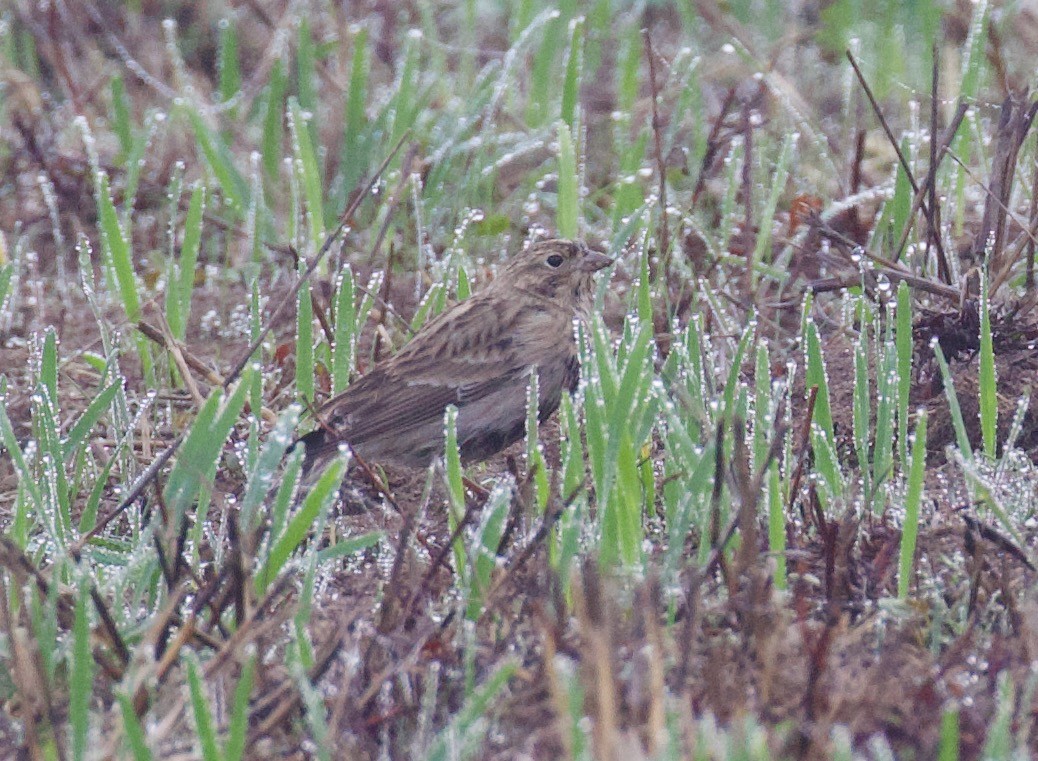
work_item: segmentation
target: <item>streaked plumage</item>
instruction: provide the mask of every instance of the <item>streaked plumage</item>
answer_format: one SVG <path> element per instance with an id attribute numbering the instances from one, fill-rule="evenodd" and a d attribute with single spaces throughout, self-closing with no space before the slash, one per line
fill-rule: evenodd
<path id="1" fill-rule="evenodd" d="M 463 461 L 484 460 L 524 436 L 527 388 L 532 371 L 538 371 L 540 419 L 545 421 L 559 405 L 563 390 L 574 391 L 580 376 L 573 329 L 573 318 L 588 315 L 593 300 L 593 274 L 613 261 L 582 244 L 558 239 L 535 243 L 512 260 L 494 280 L 470 298 L 444 311 L 420 330 L 401 351 L 380 363 L 317 411 L 321 426 L 300 439 L 306 447 L 307 469 L 333 455 L 341 444 L 348 442 L 360 456 L 370 461 L 425 467 L 444 451 L 444 409 L 453 403 L 458 409 L 458 438 Z"/>

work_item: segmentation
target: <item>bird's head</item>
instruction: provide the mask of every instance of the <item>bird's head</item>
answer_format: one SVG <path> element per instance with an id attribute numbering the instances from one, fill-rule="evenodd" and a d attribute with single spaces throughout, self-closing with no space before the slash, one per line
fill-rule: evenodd
<path id="1" fill-rule="evenodd" d="M 584 312 L 589 309 L 593 293 L 594 273 L 612 264 L 615 260 L 602 253 L 592 250 L 582 242 L 558 239 L 535 242 L 513 259 L 497 279 L 503 287 L 516 287 L 555 300 L 570 303 L 579 311 Z"/>

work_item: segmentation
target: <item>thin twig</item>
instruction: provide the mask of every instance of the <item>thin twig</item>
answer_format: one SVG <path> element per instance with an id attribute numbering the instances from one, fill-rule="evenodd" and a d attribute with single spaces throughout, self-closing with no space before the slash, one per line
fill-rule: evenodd
<path id="1" fill-rule="evenodd" d="M 968 104 L 964 101 L 960 100 L 953 118 L 942 134 L 938 145 L 931 145 L 931 151 L 936 152 L 937 158 L 928 174 L 921 190 L 915 194 L 908 218 L 895 251 L 893 261 L 898 262 L 904 250 L 910 233 L 914 225 L 916 216 L 923 205 L 926 193 L 934 190 L 936 182 L 936 172 L 947 149 L 958 130 L 969 108 Z M 948 273 L 945 282 L 951 284 L 951 272 L 946 258 L 942 249 L 937 249 L 939 269 Z"/>
<path id="2" fill-rule="evenodd" d="M 901 166 L 905 172 L 914 192 L 918 193 L 919 187 L 913 175 L 911 168 L 878 103 L 853 54 L 848 49 L 845 53 L 869 101 L 871 106 L 899 160 Z"/>
<path id="3" fill-rule="evenodd" d="M 1007 216 L 1020 226 L 1025 236 L 1034 244 L 1038 244 L 1038 236 L 1011 210 L 1002 201 L 981 179 L 974 174 L 954 152 L 950 148 L 945 151 L 965 172 L 969 178 L 977 184 L 1001 209 Z"/>
<path id="4" fill-rule="evenodd" d="M 915 194 L 920 195 L 920 188 L 913 175 L 911 168 L 880 107 L 865 77 L 852 53 L 848 50 L 846 55 L 869 101 L 871 106 L 899 160 L 901 166 Z M 936 230 L 932 207 L 925 203 L 921 203 L 920 207 L 927 219 L 931 228 Z M 933 240 L 941 258 L 945 257 L 941 238 L 938 234 Z"/>

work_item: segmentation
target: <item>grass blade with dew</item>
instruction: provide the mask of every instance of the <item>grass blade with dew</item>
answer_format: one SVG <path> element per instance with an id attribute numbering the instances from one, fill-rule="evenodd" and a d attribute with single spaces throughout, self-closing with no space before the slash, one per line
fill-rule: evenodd
<path id="1" fill-rule="evenodd" d="M 347 264 L 340 275 L 336 290 L 334 318 L 334 344 L 332 348 L 332 394 L 338 394 L 348 386 L 355 364 L 356 339 L 360 327 L 357 322 L 357 313 L 355 301 L 356 291 L 352 268 Z"/>
<path id="2" fill-rule="evenodd" d="M 386 534 L 382 531 L 373 531 L 345 539 L 322 549 L 318 552 L 317 561 L 318 565 L 334 560 L 350 556 L 377 545 L 385 538 Z"/>
<path id="3" fill-rule="evenodd" d="M 222 18 L 217 22 L 218 36 L 218 70 L 219 82 L 218 86 L 221 103 L 230 104 L 240 92 L 242 85 L 242 79 L 240 66 L 237 27 L 230 19 Z M 236 115 L 232 109 L 227 115 L 229 120 L 233 122 Z"/>
<path id="4" fill-rule="evenodd" d="M 869 376 L 868 347 L 868 323 L 863 319 L 859 333 L 858 340 L 855 344 L 853 357 L 854 381 L 852 416 L 854 444 L 865 494 L 871 493 L 871 473 L 868 467 L 870 460 L 870 439 L 872 415 Z M 867 308 L 863 303 L 859 302 L 859 307 Z"/>
<path id="5" fill-rule="evenodd" d="M 753 454 L 754 468 L 759 477 L 772 444 L 769 439 L 777 429 L 776 406 L 773 402 L 769 349 L 766 341 L 762 340 L 758 345 L 754 376 L 754 405 Z M 774 578 L 777 589 L 786 589 L 785 547 L 786 543 L 785 520 L 777 462 L 767 463 L 768 472 L 763 482 L 766 486 L 768 499 L 768 531 L 769 551 L 775 559 L 776 565 Z"/>
<path id="6" fill-rule="evenodd" d="M 120 387 L 118 383 L 112 383 L 101 391 L 90 403 L 66 434 L 63 443 L 63 458 L 66 460 L 73 455 L 85 441 L 96 423 L 109 409 Z"/>
<path id="7" fill-rule="evenodd" d="M 315 150 L 310 131 L 310 118 L 303 110 L 299 102 L 294 98 L 288 98 L 288 121 L 295 160 L 293 165 L 301 174 L 300 181 L 306 203 L 306 214 L 309 225 L 310 246 L 315 250 L 325 238 L 323 200 L 323 184 Z"/>
<path id="8" fill-rule="evenodd" d="M 284 124 L 284 108 L 286 89 L 286 80 L 281 60 L 276 60 L 271 69 L 268 81 L 263 92 L 263 125 L 261 143 L 261 151 L 263 170 L 268 180 L 272 182 L 278 177 L 281 165 Z"/>
<path id="9" fill-rule="evenodd" d="M 341 457 L 332 461 L 306 496 L 300 508 L 291 518 L 280 535 L 272 535 L 271 549 L 260 571 L 256 576 L 256 594 L 262 596 L 271 583 L 277 578 L 292 554 L 307 537 L 318 518 L 330 505 L 334 498 L 346 467 L 345 458 Z"/>
<path id="10" fill-rule="evenodd" d="M 471 621 L 477 621 L 484 611 L 486 595 L 493 586 L 494 573 L 498 566 L 498 550 L 508 517 L 511 505 L 512 492 L 510 483 L 506 481 L 496 484 L 481 511 L 478 524 L 471 535 L 471 546 L 468 553 L 471 561 L 471 567 L 468 575 L 466 617 Z"/>
<path id="11" fill-rule="evenodd" d="M 782 590 L 787 589 L 786 536 L 784 501 L 782 497 L 781 478 L 778 465 L 773 463 L 770 468 L 767 480 L 768 498 L 768 527 L 769 549 L 775 561 L 774 583 L 777 589 Z"/>
<path id="12" fill-rule="evenodd" d="M 249 720 L 249 704 L 255 677 L 257 659 L 255 655 L 249 655 L 245 660 L 233 697 L 227 738 L 224 744 L 224 760 L 229 761 L 241 761 L 245 753 Z"/>
<path id="13" fill-rule="evenodd" d="M 192 711 L 192 716 L 203 761 L 223 761 L 223 756 L 218 745 L 211 710 L 202 681 L 197 655 L 193 651 L 187 650 L 184 655 L 187 662 L 187 675 Z"/>
<path id="14" fill-rule="evenodd" d="M 973 11 L 965 42 L 961 47 L 962 51 L 959 91 L 959 98 L 966 102 L 975 102 L 978 96 L 986 58 L 985 51 L 988 39 L 988 13 L 989 3 L 985 0 L 980 0 L 973 4 Z M 966 209 L 971 208 L 965 196 L 967 185 L 970 180 L 966 167 L 956 162 L 954 173 L 953 199 L 951 206 L 955 210 L 951 234 L 952 240 L 962 236 L 964 231 Z M 951 143 L 951 152 L 968 165 L 973 157 L 971 147 L 971 130 L 964 129 L 957 132 Z"/>
<path id="15" fill-rule="evenodd" d="M 953 377 L 936 335 L 929 344 L 938 362 L 941 374 L 943 386 L 949 409 L 948 413 L 951 419 L 956 438 L 956 443 L 963 456 L 968 460 L 973 460 L 973 450 L 971 446 L 956 392 Z"/>
<path id="16" fill-rule="evenodd" d="M 876 418 L 872 465 L 873 511 L 882 512 L 885 502 L 886 488 L 885 483 L 892 477 L 895 445 L 894 424 L 898 398 L 897 349 L 893 339 L 893 314 L 888 308 L 887 317 L 882 326 L 877 325 L 875 359 L 877 368 L 876 391 Z"/>
<path id="17" fill-rule="evenodd" d="M 565 69 L 561 106 L 561 119 L 573 133 L 577 125 L 577 113 L 580 85 L 582 76 L 585 30 L 585 23 L 583 17 L 574 19 L 570 23 L 570 44 Z"/>
<path id="18" fill-rule="evenodd" d="M 420 36 L 410 34 L 405 41 L 402 56 L 403 63 L 399 68 L 399 75 L 394 83 L 393 96 L 389 104 L 388 112 L 391 116 L 390 145 L 396 144 L 413 125 L 418 114 L 424 103 L 425 97 L 418 92 L 420 53 Z"/>
<path id="19" fill-rule="evenodd" d="M 310 289 L 305 287 L 300 289 L 297 295 L 297 307 L 295 381 L 297 398 L 311 404 L 315 398 L 316 385 L 313 338 L 313 302 Z M 299 270 L 300 275 L 304 272 L 305 266 L 301 260 Z"/>
<path id="20" fill-rule="evenodd" d="M 315 114 L 319 104 L 316 87 L 319 82 L 317 74 L 317 59 L 316 46 L 308 18 L 303 13 L 298 26 L 296 61 L 296 79 L 298 106 L 309 114 Z M 316 127 L 308 117 L 305 122 L 308 141 L 312 146 L 318 144 Z M 304 121 L 298 121 L 298 127 L 304 127 Z"/>
<path id="21" fill-rule="evenodd" d="M 299 415 L 299 406 L 291 406 L 279 416 L 273 430 L 269 433 L 251 472 L 239 507 L 240 521 L 243 530 L 251 531 L 257 528 L 260 520 L 259 510 L 275 482 L 275 474 L 284 457 L 298 423 Z"/>
<path id="22" fill-rule="evenodd" d="M 19 443 L 6 408 L 6 404 L 0 404 L 0 443 L 6 451 L 17 474 L 19 487 L 25 488 L 36 509 L 43 511 L 43 502 L 35 472 L 26 459 L 25 454 Z"/>
<path id="23" fill-rule="evenodd" d="M 448 496 L 448 524 L 452 535 L 464 517 L 466 511 L 464 482 L 457 431 L 458 409 L 453 405 L 449 405 L 444 412 L 445 438 L 445 473 Z M 459 580 L 464 583 L 468 567 L 466 562 L 463 538 L 459 536 L 454 543 L 453 552 Z"/>
<path id="24" fill-rule="evenodd" d="M 221 453 L 223 445 L 230 433 L 244 405 L 248 374 L 252 370 L 247 370 L 243 379 L 229 395 L 221 389 L 215 389 L 198 414 L 180 450 L 163 492 L 165 504 L 175 518 L 176 525 L 195 500 L 204 483 L 205 475 L 211 472 Z"/>
<path id="25" fill-rule="evenodd" d="M 430 287 L 421 300 L 410 324 L 411 331 L 416 333 L 424 326 L 426 322 L 441 311 L 446 302 L 447 289 L 443 282 L 436 282 Z"/>
<path id="26" fill-rule="evenodd" d="M 562 498 L 574 500 L 560 517 L 558 530 L 552 533 L 549 543 L 549 556 L 552 567 L 564 584 L 568 586 L 570 565 L 578 552 L 584 513 L 582 509 L 583 497 L 580 493 L 585 479 L 584 449 L 581 440 L 581 433 L 575 404 L 569 394 L 562 394 L 559 412 L 561 452 Z"/>
<path id="27" fill-rule="evenodd" d="M 540 445 L 539 438 L 539 377 L 535 370 L 530 375 L 530 379 L 527 389 L 526 450 L 527 473 L 533 475 L 535 499 L 539 513 L 543 514 L 547 506 L 549 495 L 549 485 L 546 465 Z"/>
<path id="28" fill-rule="evenodd" d="M 1016 709 L 1017 692 L 1011 675 L 1005 670 L 997 675 L 998 693 L 994 714 L 988 723 L 987 734 L 980 757 L 984 759 L 1012 759 L 1026 757 L 1026 754 L 1017 755 L 1013 749 L 1012 731 Z"/>
<path id="29" fill-rule="evenodd" d="M 787 135 L 777 161 L 771 169 L 771 187 L 764 207 L 759 225 L 760 229 L 748 268 L 750 275 L 751 288 L 756 291 L 758 265 L 763 261 L 766 252 L 770 252 L 775 213 L 780 199 L 785 189 L 790 167 L 797 146 L 798 134 L 792 133 Z"/>
<path id="30" fill-rule="evenodd" d="M 192 296 L 195 286 L 195 274 L 200 246 L 203 217 L 205 208 L 206 194 L 204 184 L 200 183 L 193 188 L 184 224 L 183 241 L 176 269 L 176 277 L 169 280 L 166 295 L 166 318 L 174 338 L 183 341 L 185 337 Z"/>
<path id="31" fill-rule="evenodd" d="M 990 313 L 989 290 L 989 280 L 986 272 L 982 271 L 981 276 L 979 376 L 979 412 L 984 454 L 991 460 L 995 460 L 997 452 L 997 423 L 998 413 L 997 384 Z"/>
<path id="32" fill-rule="evenodd" d="M 125 83 L 121 75 L 116 75 L 110 80 L 110 93 L 112 105 L 111 119 L 111 126 L 119 141 L 121 158 L 129 157 L 133 143 L 133 131 L 130 114 L 130 106 L 126 93 Z"/>
<path id="33" fill-rule="evenodd" d="M 551 97 L 556 57 L 563 44 L 564 20 L 558 11 L 554 10 L 550 19 L 544 26 L 544 32 L 541 45 L 535 56 L 530 70 L 526 114 L 526 122 L 529 127 L 536 128 L 546 124 L 552 112 Z M 538 23 L 538 19 L 532 19 L 530 26 Z"/>
<path id="34" fill-rule="evenodd" d="M 911 293 L 907 282 L 903 281 L 898 286 L 895 339 L 897 356 L 897 408 L 899 456 L 902 470 L 906 470 L 908 466 L 908 411 L 911 383 L 911 375 L 913 352 L 912 311 Z"/>
<path id="35" fill-rule="evenodd" d="M 91 719 L 91 701 L 95 668 L 91 644 L 89 582 L 87 577 L 80 581 L 76 599 L 72 632 L 72 643 L 71 664 L 69 678 L 69 722 L 71 729 L 71 742 L 72 758 L 76 761 L 87 758 Z"/>
<path id="36" fill-rule="evenodd" d="M 2 238 L 0 238 L 0 314 L 2 314 L 8 297 L 10 294 L 10 285 L 12 281 L 15 266 L 11 263 L 3 263 L 5 256 L 4 244 Z"/>
<path id="37" fill-rule="evenodd" d="M 333 190 L 334 208 L 337 212 L 344 208 L 346 203 L 345 193 L 355 186 L 367 170 L 370 160 L 372 140 L 369 132 L 365 107 L 367 96 L 368 64 L 367 29 L 361 25 L 352 36 L 353 52 L 351 63 L 349 86 L 345 107 L 344 122 L 344 132 L 341 156 L 342 183 L 334 183 L 343 190 Z"/>
<path id="38" fill-rule="evenodd" d="M 60 412 L 57 408 L 57 362 L 56 337 L 52 329 L 48 329 L 42 346 L 38 350 L 39 374 L 37 387 L 38 391 L 32 399 L 31 409 L 32 431 L 41 453 L 39 479 L 44 508 L 40 516 L 50 540 L 61 548 L 65 548 L 70 539 L 72 525 L 71 516 L 71 497 L 58 421 Z"/>
<path id="39" fill-rule="evenodd" d="M 277 491 L 269 508 L 264 511 L 265 514 L 253 520 L 253 532 L 261 527 L 264 521 L 269 520 L 269 527 L 266 532 L 265 541 L 257 553 L 258 564 L 262 567 L 268 562 L 273 544 L 283 533 L 289 519 L 289 514 L 301 475 L 304 456 L 303 448 L 298 448 L 286 457 L 287 463 L 278 483 Z"/>
<path id="40" fill-rule="evenodd" d="M 147 151 L 160 126 L 164 123 L 162 116 L 154 110 L 145 115 L 142 129 L 134 135 L 131 147 L 124 163 L 125 171 L 123 178 L 122 208 L 124 220 L 132 215 L 142 171 L 147 164 L 145 160 Z"/>
<path id="41" fill-rule="evenodd" d="M 102 256 L 106 271 L 114 280 L 111 285 L 120 299 L 127 321 L 132 324 L 140 318 L 141 306 L 128 238 L 124 233 L 111 197 L 108 176 L 103 172 L 98 175 L 95 189 L 101 239 Z M 145 338 L 138 334 L 135 339 L 148 387 L 154 387 L 155 383 L 152 359 Z"/>
<path id="42" fill-rule="evenodd" d="M 579 182 L 573 138 L 569 127 L 561 121 L 557 126 L 558 150 L 558 199 L 556 224 L 559 237 L 573 239 L 578 236 L 579 224 Z"/>
<path id="43" fill-rule="evenodd" d="M 919 525 L 919 512 L 926 469 L 927 412 L 922 409 L 917 416 L 905 504 L 905 516 L 901 539 L 898 584 L 898 597 L 903 600 L 907 598 L 911 582 Z"/>
<path id="44" fill-rule="evenodd" d="M 44 333 L 44 340 L 40 360 L 39 381 L 48 395 L 50 403 L 55 409 L 59 403 L 57 382 L 58 370 L 57 341 L 57 334 L 51 325 Z"/>
<path id="45" fill-rule="evenodd" d="M 439 733 L 433 746 L 426 757 L 430 761 L 447 761 L 451 759 L 466 757 L 470 754 L 464 752 L 465 748 L 475 749 L 479 747 L 482 736 L 487 730 L 486 716 L 494 700 L 505 688 L 509 682 L 518 672 L 518 665 L 513 662 L 506 662 L 501 665 L 480 685 L 475 689 L 458 712 L 453 715 L 449 724 Z"/>
<path id="46" fill-rule="evenodd" d="M 805 389 L 818 388 L 815 401 L 813 421 L 813 437 L 815 441 L 816 468 L 826 480 L 834 497 L 843 494 L 843 486 L 839 463 L 835 455 L 836 450 L 827 372 L 818 331 L 814 321 L 807 317 L 806 322 L 805 348 L 806 358 Z M 818 442 L 819 437 L 824 438 L 824 445 Z"/>
<path id="47" fill-rule="evenodd" d="M 585 394 L 585 418 L 588 423 L 588 448 L 599 502 L 602 537 L 601 558 L 604 563 L 621 562 L 632 565 L 640 557 L 642 541 L 642 509 L 643 497 L 637 463 L 644 432 L 634 428 L 653 399 L 651 371 L 652 328 L 641 321 L 628 319 L 625 325 L 625 340 L 620 343 L 628 348 L 626 352 L 619 348 L 615 356 L 602 319 L 596 316 L 589 328 L 593 345 L 589 348 L 599 371 L 593 374 Z M 618 359 L 621 353 L 627 353 L 623 360 Z"/>
<path id="48" fill-rule="evenodd" d="M 186 115 L 192 126 L 196 141 L 206 161 L 217 181 L 231 210 L 238 216 L 244 215 L 249 205 L 249 190 L 247 181 L 238 169 L 231 150 L 219 135 L 212 131 L 198 112 L 191 108 L 186 108 Z"/>

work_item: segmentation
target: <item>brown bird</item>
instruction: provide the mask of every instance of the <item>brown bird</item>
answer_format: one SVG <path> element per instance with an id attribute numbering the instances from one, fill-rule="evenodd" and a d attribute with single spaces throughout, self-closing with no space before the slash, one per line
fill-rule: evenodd
<path id="1" fill-rule="evenodd" d="M 367 460 L 424 468 L 444 451 L 444 409 L 453 404 L 458 408 L 457 435 L 463 461 L 484 460 L 521 438 L 525 430 L 528 385 L 533 371 L 538 373 L 539 417 L 543 422 L 558 408 L 563 390 L 574 392 L 580 376 L 573 322 L 575 318 L 587 319 L 593 303 L 594 273 L 613 263 L 613 259 L 578 242 L 550 240 L 534 243 L 516 257 L 490 283 L 468 299 L 449 308 L 425 325 L 401 351 L 380 363 L 317 411 L 320 427 L 299 439 L 306 446 L 306 470 L 330 459 L 344 443 Z"/>

